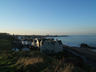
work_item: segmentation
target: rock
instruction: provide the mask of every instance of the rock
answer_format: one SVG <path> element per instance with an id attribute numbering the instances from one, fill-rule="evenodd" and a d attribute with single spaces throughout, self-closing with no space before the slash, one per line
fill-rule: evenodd
<path id="1" fill-rule="evenodd" d="M 84 43 L 83 42 L 80 46 L 80 48 L 90 48 L 90 46 Z"/>

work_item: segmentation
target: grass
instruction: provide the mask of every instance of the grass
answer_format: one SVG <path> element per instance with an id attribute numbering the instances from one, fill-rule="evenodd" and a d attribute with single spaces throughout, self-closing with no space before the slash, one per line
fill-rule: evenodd
<path id="1" fill-rule="evenodd" d="M 10 50 L 12 47 L 11 43 L 12 39 L 12 36 L 8 34 L 4 33 L 0 33 L 0 48 L 1 52 L 3 50 Z"/>
<path id="2" fill-rule="evenodd" d="M 31 51 L 27 52 L 23 51 L 19 52 L 8 51 L 4 52 L 6 51 L 2 52 L 0 52 L 0 71 L 3 72 L 57 72 L 55 71 L 60 72 L 95 72 L 95 68 L 90 68 L 92 67 L 83 64 L 83 66 L 79 66 L 77 63 L 77 65 L 73 64 L 77 61 L 75 59 L 73 63 L 73 60 L 71 63 L 72 58 L 68 57 L 67 58 L 65 57 L 63 58 L 62 56 L 61 59 L 58 59 L 56 56 L 59 56 L 57 55 L 54 57 L 55 56 L 50 56 L 43 54 L 38 51 Z M 66 61 L 67 60 L 69 61 Z"/>
<path id="3" fill-rule="evenodd" d="M 0 50 L 9 50 L 11 47 L 11 42 L 8 40 L 4 39 L 0 39 Z"/>
<path id="4" fill-rule="evenodd" d="M 49 57 L 47 57 L 39 52 L 40 51 L 34 51 L 32 52 L 6 52 L 5 54 L 3 51 L 1 55 L 0 53 L 0 59 L 1 57 L 0 62 L 0 72 L 2 69 L 2 72 L 6 72 L 7 71 L 11 72 L 11 71 L 15 72 L 19 71 L 17 72 L 21 71 L 20 72 L 22 71 L 25 72 L 29 72 L 34 71 L 32 72 L 37 72 L 45 70 L 45 68 L 49 67 L 51 65 L 49 64 L 55 63 L 57 62 L 51 62 L 55 60 Z"/>

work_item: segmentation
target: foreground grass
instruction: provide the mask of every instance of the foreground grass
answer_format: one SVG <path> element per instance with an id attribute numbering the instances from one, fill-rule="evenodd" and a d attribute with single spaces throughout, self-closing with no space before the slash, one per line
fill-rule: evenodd
<path id="1" fill-rule="evenodd" d="M 0 55 L 0 71 L 5 72 L 32 72 L 30 71 L 37 72 L 42 72 L 49 67 L 53 65 L 56 65 L 57 64 L 56 60 L 52 58 L 47 56 L 47 57 L 39 52 L 40 51 L 33 51 L 31 52 L 2 52 Z"/>
<path id="2" fill-rule="evenodd" d="M 60 57 L 60 53 L 57 55 L 54 56 L 56 57 L 46 55 L 39 52 L 40 51 L 36 51 L 24 52 L 25 51 L 18 52 L 6 51 L 2 51 L 4 52 L 0 52 L 0 72 L 95 72 L 95 68 L 91 68 L 91 67 L 85 64 L 80 65 L 82 62 L 78 64 L 74 64 L 76 63 L 76 59 L 73 59 L 76 57 L 73 57 L 73 58 L 69 56 L 70 57 L 65 57 L 67 56 L 57 59 L 59 58 L 57 58 L 59 54 Z M 72 61 L 73 60 L 75 61 Z"/>

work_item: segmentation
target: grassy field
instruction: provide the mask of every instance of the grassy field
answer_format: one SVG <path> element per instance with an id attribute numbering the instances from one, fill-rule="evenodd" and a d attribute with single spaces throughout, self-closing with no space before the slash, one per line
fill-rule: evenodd
<path id="1" fill-rule="evenodd" d="M 32 52 L 2 52 L 0 55 L 0 71 L 5 72 L 31 72 L 31 71 L 35 72 L 39 72 L 43 71 L 49 67 L 52 65 L 50 64 L 52 64 L 56 65 L 57 61 L 56 63 L 55 60 L 49 57 L 47 57 L 43 55 L 39 52 L 38 51 L 34 51 Z"/>
<path id="2" fill-rule="evenodd" d="M 0 39 L 0 50 L 7 50 L 11 49 L 11 44 L 10 40 L 2 39 Z"/>
<path id="3" fill-rule="evenodd" d="M 50 56 L 43 54 L 38 51 L 34 51 L 26 52 L 22 51 L 20 52 L 4 51 L 5 52 L 0 52 L 0 72 L 57 72 L 55 71 L 60 72 L 95 72 L 95 69 L 90 67 L 90 66 L 85 65 L 87 64 L 79 65 L 82 63 L 76 64 L 75 64 L 77 59 L 74 57 L 70 57 L 72 56 L 68 57 L 64 57 L 60 59 L 57 58 L 58 56 L 60 54 L 56 55 L 57 57 Z"/>
<path id="4" fill-rule="evenodd" d="M 0 33 L 0 50 L 10 50 L 12 47 L 11 43 L 12 39 L 11 41 L 12 37 L 9 35 L 4 33 Z"/>

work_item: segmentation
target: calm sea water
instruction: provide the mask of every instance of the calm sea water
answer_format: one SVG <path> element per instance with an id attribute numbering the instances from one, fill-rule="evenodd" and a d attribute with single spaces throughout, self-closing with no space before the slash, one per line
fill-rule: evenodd
<path id="1" fill-rule="evenodd" d="M 64 37 L 50 37 L 52 38 L 61 40 L 63 44 L 71 46 L 75 46 L 79 47 L 81 43 L 85 43 L 91 46 L 92 46 L 96 47 L 96 35 L 70 35 L 72 36 Z"/>

